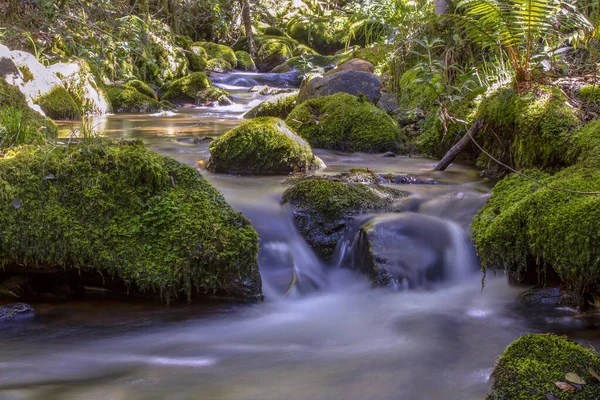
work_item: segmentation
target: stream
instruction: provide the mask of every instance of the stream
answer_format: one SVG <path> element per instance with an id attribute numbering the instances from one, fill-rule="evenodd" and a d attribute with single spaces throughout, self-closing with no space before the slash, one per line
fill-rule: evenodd
<path id="1" fill-rule="evenodd" d="M 258 304 L 219 303 L 166 305 L 98 298 L 60 304 L 34 304 L 36 317 L 0 325 L 0 400 L 58 399 L 115 400 L 165 399 L 182 400 L 291 400 L 484 399 L 490 386 L 489 377 L 495 359 L 511 341 L 528 332 L 552 332 L 567 334 L 585 345 L 600 343 L 594 321 L 574 317 L 573 310 L 521 303 L 518 297 L 525 289 L 508 286 L 504 277 L 489 273 L 483 289 L 475 252 L 466 235 L 470 220 L 489 195 L 491 183 L 479 178 L 478 171 L 467 165 L 455 165 L 446 172 L 430 172 L 436 161 L 422 158 L 384 158 L 376 154 L 349 154 L 318 149 L 314 151 L 329 167 L 317 174 L 333 174 L 366 167 L 378 173 L 410 174 L 438 181 L 433 185 L 407 185 L 400 188 L 411 193 L 404 205 L 417 227 L 408 233 L 385 238 L 391 245 L 387 255 L 415 267 L 441 251 L 451 278 L 409 290 L 373 289 L 367 278 L 340 266 L 353 248 L 352 228 L 340 246 L 333 265 L 325 265 L 313 252 L 295 228 L 290 210 L 281 204 L 283 176 L 240 176 L 213 174 L 202 169 L 202 174 L 224 195 L 228 202 L 251 220 L 261 239 L 259 262 L 266 300 Z M 230 74 L 217 80 L 233 94 L 234 106 L 179 109 L 176 113 L 115 115 L 93 119 L 96 128 L 112 138 L 142 139 L 151 149 L 195 167 L 202 167 L 209 158 L 207 139 L 195 143 L 193 138 L 216 137 L 240 123 L 242 114 L 267 97 L 249 92 L 247 86 L 264 81 L 264 75 Z M 290 296 L 285 295 L 295 268 L 300 282 Z M 429 220 L 447 228 L 424 231 Z M 63 123 L 60 134 L 67 135 L 72 127 Z M 376 217 L 393 219 L 397 214 Z"/>

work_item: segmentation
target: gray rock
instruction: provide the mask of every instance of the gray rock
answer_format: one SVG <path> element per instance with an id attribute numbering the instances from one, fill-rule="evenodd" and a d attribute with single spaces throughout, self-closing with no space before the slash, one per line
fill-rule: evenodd
<path id="1" fill-rule="evenodd" d="M 33 307 L 25 303 L 14 303 L 0 306 L 0 322 L 10 320 L 23 316 L 33 315 L 34 311 Z"/>
<path id="2" fill-rule="evenodd" d="M 379 78 L 374 74 L 367 72 L 347 70 L 320 77 L 316 77 L 304 83 L 301 87 L 298 102 L 301 103 L 309 99 L 317 97 L 330 95 L 342 92 L 357 96 L 362 95 L 366 96 L 373 104 L 377 104 L 381 96 L 380 87 L 381 84 Z"/>

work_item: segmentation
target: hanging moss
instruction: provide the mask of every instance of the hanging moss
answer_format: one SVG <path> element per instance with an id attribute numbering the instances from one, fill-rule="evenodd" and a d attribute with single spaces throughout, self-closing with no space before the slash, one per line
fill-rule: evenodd
<path id="1" fill-rule="evenodd" d="M 562 284 L 572 293 L 579 306 L 587 307 L 587 297 L 600 292 L 600 196 L 576 194 L 553 190 L 516 175 L 509 175 L 494 187 L 491 198 L 474 219 L 472 229 L 475 242 L 484 270 L 492 267 L 506 268 L 517 281 L 529 280 L 532 276 L 544 285 L 546 278 L 557 276 Z M 580 191 L 600 192 L 600 169 L 585 165 L 575 165 L 552 175 L 532 170 L 524 172 L 551 187 Z"/>
<path id="2" fill-rule="evenodd" d="M 196 72 L 174 81 L 169 85 L 167 86 L 162 99 L 173 102 L 195 102 L 196 95 L 199 91 L 213 86 L 206 74 L 202 72 Z"/>
<path id="3" fill-rule="evenodd" d="M 275 117 L 285 119 L 294 108 L 296 106 L 298 95 L 296 94 L 284 94 L 282 95 L 278 95 L 261 103 L 247 112 L 244 116 L 244 118 L 271 117 Z"/>
<path id="4" fill-rule="evenodd" d="M 134 89 L 140 93 L 151 98 L 158 100 L 158 97 L 154 90 L 148 85 L 145 83 L 139 80 L 131 80 L 125 85 Z"/>
<path id="5" fill-rule="evenodd" d="M 113 142 L 100 139 L 67 147 L 26 147 L 7 154 L 0 163 L 0 267 L 10 272 L 52 273 L 75 272 L 83 276 L 118 277 L 135 291 L 140 290 L 167 300 L 180 296 L 189 299 L 199 293 L 211 293 L 248 298 L 260 298 L 260 280 L 257 267 L 258 237 L 248 220 L 230 207 L 219 193 L 192 168 L 146 149 L 141 142 Z"/>
<path id="6" fill-rule="evenodd" d="M 285 174 L 319 168 L 324 165 L 318 157 L 314 156 L 309 145 L 288 128 L 282 120 L 275 118 L 257 118 L 250 121 L 245 122 L 213 141 L 210 146 L 211 157 L 207 167 L 210 171 L 219 172 L 250 174 Z"/>
<path id="7" fill-rule="evenodd" d="M 233 67 L 237 64 L 237 60 L 234 52 L 231 48 L 227 46 L 214 43 L 204 42 L 196 42 L 192 47 L 202 47 L 206 51 L 208 60 L 215 59 L 221 59 L 225 61 L 232 67 Z"/>
<path id="8" fill-rule="evenodd" d="M 3 127 L 15 140 L 8 141 L 4 140 L 0 147 L 7 147 L 13 145 L 29 143 L 42 141 L 47 138 L 56 138 L 58 129 L 55 123 L 29 107 L 25 97 L 18 88 L 9 84 L 0 77 L 0 109 L 2 109 L 2 117 L 0 123 Z"/>
<path id="9" fill-rule="evenodd" d="M 124 85 L 115 85 L 113 86 L 109 86 L 108 91 L 109 100 L 115 113 L 145 113 L 156 112 L 162 108 L 158 101 L 141 93 L 135 89 Z"/>
<path id="10" fill-rule="evenodd" d="M 76 103 L 74 99 L 65 88 L 61 86 L 57 86 L 48 93 L 36 99 L 36 103 L 40 106 L 46 115 L 50 118 L 57 120 L 71 120 L 81 118 L 81 105 Z"/>
<path id="11" fill-rule="evenodd" d="M 236 51 L 235 53 L 237 60 L 237 66 L 236 64 L 237 69 L 247 71 L 255 71 L 256 67 L 254 62 L 251 56 L 248 52 L 239 50 L 241 51 Z"/>
<path id="12" fill-rule="evenodd" d="M 399 153 L 406 150 L 406 137 L 391 117 L 365 99 L 344 93 L 338 93 L 333 95 L 311 99 L 294 108 L 288 117 L 286 122 L 314 147 L 347 151 L 377 152 L 392 151 Z"/>
<path id="13" fill-rule="evenodd" d="M 600 356 L 592 349 L 586 348 L 565 338 L 551 334 L 536 335 L 530 334 L 520 338 L 508 346 L 495 365 L 492 375 L 493 383 L 492 390 L 487 399 L 492 400 L 546 400 L 550 398 L 560 400 L 587 400 L 600 398 L 600 383 L 589 372 L 588 367 L 596 371 L 600 371 Z M 568 372 L 576 374 L 586 382 L 580 389 L 572 391 L 564 391 L 556 386 L 554 382 L 568 382 L 565 376 Z"/>

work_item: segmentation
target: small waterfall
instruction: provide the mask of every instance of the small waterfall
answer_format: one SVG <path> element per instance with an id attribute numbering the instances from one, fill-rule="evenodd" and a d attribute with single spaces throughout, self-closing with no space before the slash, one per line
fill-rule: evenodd
<path id="1" fill-rule="evenodd" d="M 427 287 L 440 282 L 460 282 L 475 272 L 478 267 L 476 255 L 467 233 L 459 224 L 446 219 L 409 212 L 393 214 L 385 214 L 362 217 L 356 220 L 343 241 L 339 242 L 334 265 L 360 271 L 370 276 L 377 285 L 401 289 Z"/>

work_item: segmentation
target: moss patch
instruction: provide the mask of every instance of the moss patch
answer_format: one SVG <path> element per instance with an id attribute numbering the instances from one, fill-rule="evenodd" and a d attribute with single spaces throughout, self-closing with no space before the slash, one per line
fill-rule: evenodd
<path id="1" fill-rule="evenodd" d="M 274 68 L 272 72 L 276 72 L 281 73 L 288 72 L 294 69 L 304 72 L 309 72 L 318 69 L 329 67 L 334 67 L 341 63 L 350 59 L 352 54 L 348 53 L 343 53 L 333 56 L 311 55 L 292 57 L 284 63 Z"/>
<path id="2" fill-rule="evenodd" d="M 550 334 L 540 335 L 529 334 L 520 338 L 507 347 L 495 366 L 492 376 L 494 383 L 488 400 L 546 400 L 550 398 L 561 400 L 584 400 L 600 398 L 600 383 L 588 373 L 588 366 L 596 371 L 600 371 L 600 357 L 594 350 L 586 348 L 565 338 Z M 587 383 L 578 390 L 565 392 L 556 386 L 554 382 L 566 382 L 565 373 L 575 373 Z"/>
<path id="3" fill-rule="evenodd" d="M 284 94 L 282 95 L 278 95 L 261 103 L 247 112 L 244 116 L 244 118 L 271 117 L 275 117 L 285 119 L 297 104 L 297 94 Z"/>
<path id="4" fill-rule="evenodd" d="M 282 120 L 275 118 L 258 118 L 245 122 L 213 141 L 210 146 L 211 157 L 207 167 L 210 171 L 219 172 L 254 174 L 282 174 L 319 168 L 323 165 L 321 160 L 314 156 L 309 145 L 288 128 Z"/>
<path id="5" fill-rule="evenodd" d="M 193 47 L 201 47 L 206 51 L 208 60 L 215 59 L 221 59 L 225 61 L 233 68 L 237 64 L 237 60 L 234 51 L 230 47 L 223 45 L 214 43 L 206 42 L 197 42 L 193 44 Z"/>
<path id="6" fill-rule="evenodd" d="M 108 87 L 108 94 L 114 113 L 148 113 L 157 111 L 162 108 L 161 104 L 153 98 L 147 96 L 141 93 L 134 88 L 122 85 L 117 85 Z"/>
<path id="7" fill-rule="evenodd" d="M 301 44 L 300 43 L 293 51 L 293 56 L 296 57 L 306 56 L 313 55 L 318 55 L 319 53 L 315 50 L 308 46 Z"/>
<path id="8" fill-rule="evenodd" d="M 344 93 L 338 93 L 333 95 L 311 99 L 294 108 L 286 120 L 288 124 L 314 147 L 347 151 L 380 152 L 388 151 L 401 152 L 406 150 L 405 142 L 406 138 L 392 118 L 387 115 L 384 111 L 371 104 L 368 100 Z"/>
<path id="9" fill-rule="evenodd" d="M 61 86 L 57 86 L 48 93 L 36 99 L 36 103 L 40 106 L 46 115 L 50 118 L 60 120 L 71 120 L 81 118 L 81 105 L 76 103 L 74 99 L 65 88 Z"/>
<path id="10" fill-rule="evenodd" d="M 179 296 L 189 299 L 197 293 L 217 293 L 245 297 L 260 297 L 260 281 L 257 268 L 258 237 L 248 220 L 230 207 L 219 193 L 192 168 L 146 149 L 141 142 L 118 143 L 102 140 L 64 148 L 42 147 L 21 148 L 0 160 L 0 238 L 0 266 L 10 271 L 77 271 L 81 273 L 117 277 L 136 290 L 146 291 L 167 300 Z"/>
<path id="11" fill-rule="evenodd" d="M 200 105 L 204 105 L 217 102 L 220 105 L 228 105 L 232 103 L 231 95 L 226 91 L 222 89 L 214 87 L 210 87 L 199 91 L 196 95 L 196 104 Z"/>
<path id="12" fill-rule="evenodd" d="M 600 201 L 600 196 L 576 194 L 553 190 L 516 175 L 509 175 L 497 184 L 493 190 L 491 198 L 475 217 L 472 227 L 475 242 L 484 270 L 488 268 L 506 268 L 517 281 L 538 280 L 542 285 L 557 276 L 574 297 L 579 306 L 586 307 L 588 297 L 600 291 Z M 530 170 L 525 173 L 552 187 L 581 191 L 600 191 L 600 170 L 592 166 L 576 165 L 562 170 L 554 175 Z"/>
<path id="13" fill-rule="evenodd" d="M 189 67 L 190 71 L 195 72 L 202 71 L 206 70 L 207 62 L 206 58 L 199 54 L 190 51 L 185 53 L 189 63 Z"/>
<path id="14" fill-rule="evenodd" d="M 162 99 L 173 102 L 195 102 L 196 94 L 200 91 L 213 86 L 206 74 L 202 72 L 195 72 L 183 78 L 173 81 L 166 89 Z"/>
<path id="15" fill-rule="evenodd" d="M 600 87 L 593 85 L 587 85 L 580 88 L 579 93 L 579 97 L 583 100 L 587 102 L 596 104 L 600 105 Z"/>
<path id="16" fill-rule="evenodd" d="M 286 42 L 278 39 L 271 39 L 263 44 L 258 51 L 256 63 L 258 68 L 261 72 L 267 72 L 282 64 L 292 57 L 292 51 Z"/>
<path id="17" fill-rule="evenodd" d="M 209 71 L 222 73 L 232 71 L 234 68 L 236 64 L 231 64 L 227 61 L 223 59 L 218 58 L 214 58 L 207 61 L 206 66 L 206 70 Z"/>
<path id="18" fill-rule="evenodd" d="M 314 19 L 309 22 L 300 21 L 291 23 L 288 27 L 288 34 L 297 41 L 316 50 L 321 54 L 332 54 L 339 50 L 343 49 L 345 44 L 343 38 L 344 32 L 334 29 L 329 21 Z"/>
<path id="19" fill-rule="evenodd" d="M 126 86 L 130 87 L 136 90 L 140 93 L 151 98 L 158 100 L 158 97 L 154 90 L 148 85 L 145 83 L 139 80 L 130 80 L 132 81 L 127 82 Z"/>
<path id="20" fill-rule="evenodd" d="M 241 50 L 239 50 L 235 52 L 235 53 L 237 61 L 236 68 L 240 70 L 249 71 L 255 71 L 256 67 L 254 62 L 251 56 L 248 52 Z"/>

